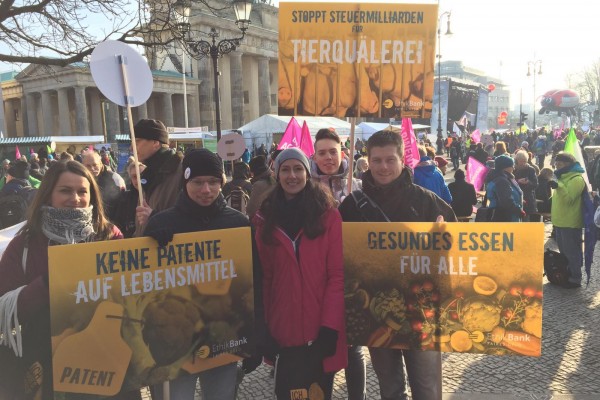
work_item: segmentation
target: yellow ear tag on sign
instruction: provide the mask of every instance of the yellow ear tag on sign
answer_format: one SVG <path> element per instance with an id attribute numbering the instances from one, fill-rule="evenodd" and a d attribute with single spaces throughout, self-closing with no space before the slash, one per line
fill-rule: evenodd
<path id="1" fill-rule="evenodd" d="M 80 332 L 64 338 L 59 344 L 53 357 L 53 370 L 54 390 L 60 392 L 68 392 L 92 394 L 111 396 L 116 395 L 120 390 L 133 352 L 121 337 L 121 327 L 124 311 L 122 306 L 112 302 L 105 301 L 99 304 L 92 319 L 87 328 Z"/>

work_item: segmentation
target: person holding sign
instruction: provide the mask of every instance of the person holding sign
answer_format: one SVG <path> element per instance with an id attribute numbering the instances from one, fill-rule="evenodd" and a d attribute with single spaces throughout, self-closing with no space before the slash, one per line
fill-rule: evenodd
<path id="1" fill-rule="evenodd" d="M 256 230 L 256 242 L 259 256 L 263 267 L 263 293 L 266 325 L 268 330 L 265 357 L 275 361 L 275 391 L 278 399 L 302 398 L 331 399 L 335 372 L 347 366 L 347 353 L 344 317 L 345 310 L 341 220 L 332 195 L 319 184 L 310 180 L 309 160 L 299 148 L 288 148 L 280 153 L 275 161 L 274 170 L 277 181 L 276 187 L 264 201 L 253 220 Z"/>
<path id="2" fill-rule="evenodd" d="M 155 238 L 160 246 L 166 246 L 173 238 L 173 234 L 233 228 L 250 226 L 246 216 L 238 211 L 228 207 L 221 191 L 226 179 L 221 159 L 214 153 L 206 149 L 191 150 L 184 158 L 182 166 L 183 172 L 184 189 L 180 193 L 174 206 L 152 216 L 148 222 L 143 235 Z M 199 377 L 204 400 L 235 400 L 237 363 L 232 363 L 204 371 L 196 375 L 189 375 L 170 382 L 170 399 L 194 399 L 197 378 Z M 245 372 L 250 372 L 259 365 L 260 360 L 246 359 L 244 366 Z M 162 385 L 154 385 L 153 395 L 162 400 Z M 255 361 L 254 365 L 248 364 Z"/>
<path id="3" fill-rule="evenodd" d="M 370 168 L 363 176 L 361 191 L 356 191 L 342 202 L 339 209 L 344 221 L 351 222 L 437 222 L 443 221 L 456 222 L 455 214 L 447 203 L 432 192 L 413 183 L 410 171 L 404 166 L 404 145 L 401 136 L 389 131 L 378 131 L 367 140 L 367 155 Z M 370 347 L 371 361 L 379 381 L 381 400 L 407 399 L 404 371 L 405 362 L 413 400 L 442 400 L 441 353 L 434 351 L 405 350 Z M 367 200 L 367 204 L 362 204 L 362 200 Z M 358 206 L 359 200 L 363 206 Z"/>
<path id="4" fill-rule="evenodd" d="M 139 162 L 144 163 L 147 167 L 140 177 L 146 203 L 138 206 L 136 212 L 136 229 L 134 237 L 140 237 L 151 214 L 172 207 L 175 203 L 182 185 L 181 158 L 169 148 L 168 132 L 161 121 L 150 119 L 141 119 L 134 127 L 136 145 Z"/>
<path id="5" fill-rule="evenodd" d="M 0 399 L 31 399 L 36 398 L 53 399 L 52 383 L 51 344 L 48 275 L 48 246 L 106 240 L 122 238 L 122 234 L 105 216 L 99 189 L 94 178 L 83 165 L 75 161 L 54 163 L 46 174 L 31 207 L 31 213 L 24 226 L 9 244 L 0 262 L 0 332 L 5 338 L 10 351 L 17 355 L 11 364 L 4 358 L 6 349 L 1 346 L 3 354 L 0 364 Z"/>

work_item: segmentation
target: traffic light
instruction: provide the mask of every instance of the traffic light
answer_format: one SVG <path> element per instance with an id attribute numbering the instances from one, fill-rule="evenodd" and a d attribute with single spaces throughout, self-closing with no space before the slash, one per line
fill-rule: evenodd
<path id="1" fill-rule="evenodd" d="M 528 114 L 523 112 L 521 112 L 520 115 L 520 121 L 523 122 L 527 120 Z"/>

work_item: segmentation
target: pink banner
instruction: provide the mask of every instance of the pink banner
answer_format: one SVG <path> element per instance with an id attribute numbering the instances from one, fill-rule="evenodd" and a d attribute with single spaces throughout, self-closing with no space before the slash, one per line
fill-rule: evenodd
<path id="1" fill-rule="evenodd" d="M 412 122 L 410 118 L 402 118 L 402 123 L 401 136 L 403 140 L 405 148 L 404 159 L 404 163 L 411 168 L 414 168 L 418 164 L 420 159 L 418 150 L 417 146 L 417 142 L 412 125 Z"/>
<path id="2" fill-rule="evenodd" d="M 481 134 L 478 128 L 472 132 L 471 136 L 474 142 L 475 143 L 479 143 L 481 140 Z"/>
<path id="3" fill-rule="evenodd" d="M 306 121 L 304 121 L 301 130 L 300 149 L 310 158 L 314 153 L 314 147 L 311 135 Z"/>
<path id="4" fill-rule="evenodd" d="M 483 187 L 484 182 L 487 174 L 489 170 L 486 166 L 477 160 L 473 157 L 469 157 L 467 162 L 466 181 L 474 185 L 475 189 L 479 192 Z"/>
<path id="5" fill-rule="evenodd" d="M 300 126 L 294 117 L 292 117 L 289 122 L 285 132 L 278 146 L 278 150 L 286 149 L 292 147 L 300 147 L 301 137 L 301 128 Z"/>
<path id="6" fill-rule="evenodd" d="M 17 145 L 15 148 L 15 160 L 19 160 L 21 158 L 21 154 Z"/>

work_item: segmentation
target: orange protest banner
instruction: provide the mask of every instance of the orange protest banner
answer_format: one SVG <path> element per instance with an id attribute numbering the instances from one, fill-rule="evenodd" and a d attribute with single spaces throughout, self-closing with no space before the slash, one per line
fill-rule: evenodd
<path id="1" fill-rule="evenodd" d="M 278 115 L 296 115 L 354 117 L 407 118 L 430 118 L 432 109 L 435 51 L 438 7 L 434 4 L 363 3 L 318 3 L 284 2 L 279 5 L 279 70 Z"/>
<path id="2" fill-rule="evenodd" d="M 122 390 L 131 390 L 234 362 L 252 353 L 254 344 L 254 318 L 252 260 L 250 228 L 231 229 L 179 234 L 165 247 L 159 247 L 153 239 L 141 238 L 49 247 L 49 272 L 54 388 L 56 392 L 82 393 L 111 396 Z"/>
<path id="3" fill-rule="evenodd" d="M 343 229 L 346 289 L 346 320 L 349 343 L 377 347 L 430 350 L 501 355 L 541 356 L 542 321 L 543 223 L 516 223 L 512 224 L 486 223 L 344 223 Z"/>

